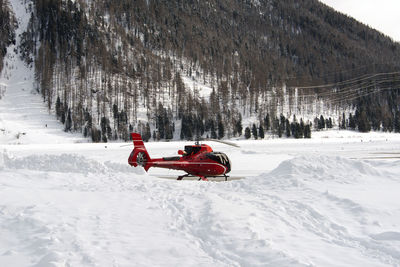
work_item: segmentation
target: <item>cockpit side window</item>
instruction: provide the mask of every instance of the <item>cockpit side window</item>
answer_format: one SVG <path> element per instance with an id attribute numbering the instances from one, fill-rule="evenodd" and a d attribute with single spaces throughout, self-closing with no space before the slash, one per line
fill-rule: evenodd
<path id="1" fill-rule="evenodd" d="M 198 153 L 201 149 L 201 147 L 197 146 L 185 146 L 184 151 L 185 149 L 186 155 L 194 154 Z"/>
<path id="2" fill-rule="evenodd" d="M 186 153 L 188 155 L 192 153 L 192 146 L 185 146 L 184 150 Z"/>

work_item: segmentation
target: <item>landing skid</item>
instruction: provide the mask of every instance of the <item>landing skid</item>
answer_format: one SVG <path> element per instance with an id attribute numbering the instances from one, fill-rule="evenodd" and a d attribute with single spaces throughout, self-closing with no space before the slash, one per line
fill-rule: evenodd
<path id="1" fill-rule="evenodd" d="M 186 175 L 179 176 L 177 179 L 177 180 L 181 180 L 185 177 L 193 177 L 188 174 L 184 174 Z"/>
<path id="2" fill-rule="evenodd" d="M 184 177 L 198 177 L 198 181 L 202 180 L 205 181 L 210 181 L 207 178 L 207 176 L 198 176 L 187 174 L 180 176 L 176 179 L 179 180 L 183 180 Z M 215 178 L 224 177 L 226 182 L 228 180 L 226 179 L 230 176 L 224 175 L 222 176 L 211 176 L 208 178 Z"/>
<path id="3" fill-rule="evenodd" d="M 222 176 L 208 176 L 206 177 L 209 181 L 218 182 L 233 181 L 240 180 L 245 178 L 245 176 L 226 176 L 228 177 Z M 177 175 L 169 175 L 165 176 L 161 175 L 154 175 L 155 177 L 163 179 L 172 180 L 177 180 L 177 176 L 179 180 L 179 178 Z M 194 181 L 196 181 L 200 178 L 197 176 L 190 175 L 192 176 L 185 175 L 181 175 L 184 176 L 181 180 Z"/>

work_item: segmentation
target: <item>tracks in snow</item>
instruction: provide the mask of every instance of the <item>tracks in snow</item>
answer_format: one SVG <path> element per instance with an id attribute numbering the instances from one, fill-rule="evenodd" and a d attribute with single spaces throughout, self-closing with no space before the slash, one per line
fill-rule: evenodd
<path id="1" fill-rule="evenodd" d="M 348 265 L 363 263 L 381 266 L 400 264 L 400 256 L 397 231 L 389 227 L 389 223 L 396 224 L 388 217 L 400 212 L 390 207 L 380 209 L 357 194 L 359 190 L 369 193 L 379 182 L 391 183 L 387 187 L 399 183 L 395 178 L 398 171 L 397 163 L 360 162 L 338 157 L 309 156 L 297 158 L 284 162 L 270 173 L 237 181 L 221 183 L 156 179 L 118 163 L 97 161 L 73 154 L 50 155 L 45 154 L 14 157 L 6 153 L 2 153 L 0 192 L 5 197 L 0 206 L 0 228 L 4 237 L 2 246 L 11 247 L 6 251 L 0 251 L 0 261 L 10 260 L 18 258 L 35 264 L 56 263 L 62 265 L 105 265 L 113 264 L 128 265 L 135 260 L 144 264 L 170 264 L 231 266 L 258 265 L 301 266 L 330 266 L 339 264 Z M 151 254 L 159 255 L 164 261 L 147 258 Z M 352 257 L 340 257 L 344 253 Z"/>

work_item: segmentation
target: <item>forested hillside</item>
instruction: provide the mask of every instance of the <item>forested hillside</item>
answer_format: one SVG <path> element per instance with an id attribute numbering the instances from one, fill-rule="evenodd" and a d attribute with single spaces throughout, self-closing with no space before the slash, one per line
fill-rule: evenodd
<path id="1" fill-rule="evenodd" d="M 15 33 L 14 35 L 15 20 L 13 15 L 10 11 L 9 5 L 7 1 L 5 0 L 0 0 L 0 74 L 3 68 L 3 59 L 6 54 L 7 50 L 7 48 L 11 43 L 15 42 Z"/>
<path id="2" fill-rule="evenodd" d="M 28 30 L 24 34 L 20 50 L 26 61 L 35 67 L 37 86 L 48 106 L 65 125 L 65 131 L 80 131 L 97 142 L 120 138 L 127 140 L 129 131 L 140 131 L 145 138 L 168 139 L 174 138 L 191 139 L 198 135 L 222 138 L 242 135 L 263 137 L 265 130 L 281 136 L 308 137 L 310 128 L 319 129 L 336 125 L 367 131 L 371 129 L 395 130 L 399 120 L 399 86 L 400 44 L 356 21 L 339 13 L 315 0 L 295 1 L 216 0 L 204 1 L 134 1 L 130 0 L 110 1 L 33 0 L 30 6 L 32 15 Z"/>

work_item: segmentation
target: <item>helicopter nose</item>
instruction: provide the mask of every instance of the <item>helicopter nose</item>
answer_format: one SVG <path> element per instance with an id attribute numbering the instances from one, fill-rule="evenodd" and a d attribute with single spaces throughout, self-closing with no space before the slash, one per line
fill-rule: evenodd
<path id="1" fill-rule="evenodd" d="M 227 169 L 226 167 L 222 165 L 218 165 L 215 169 L 216 174 L 214 175 L 222 175 L 226 173 Z"/>

